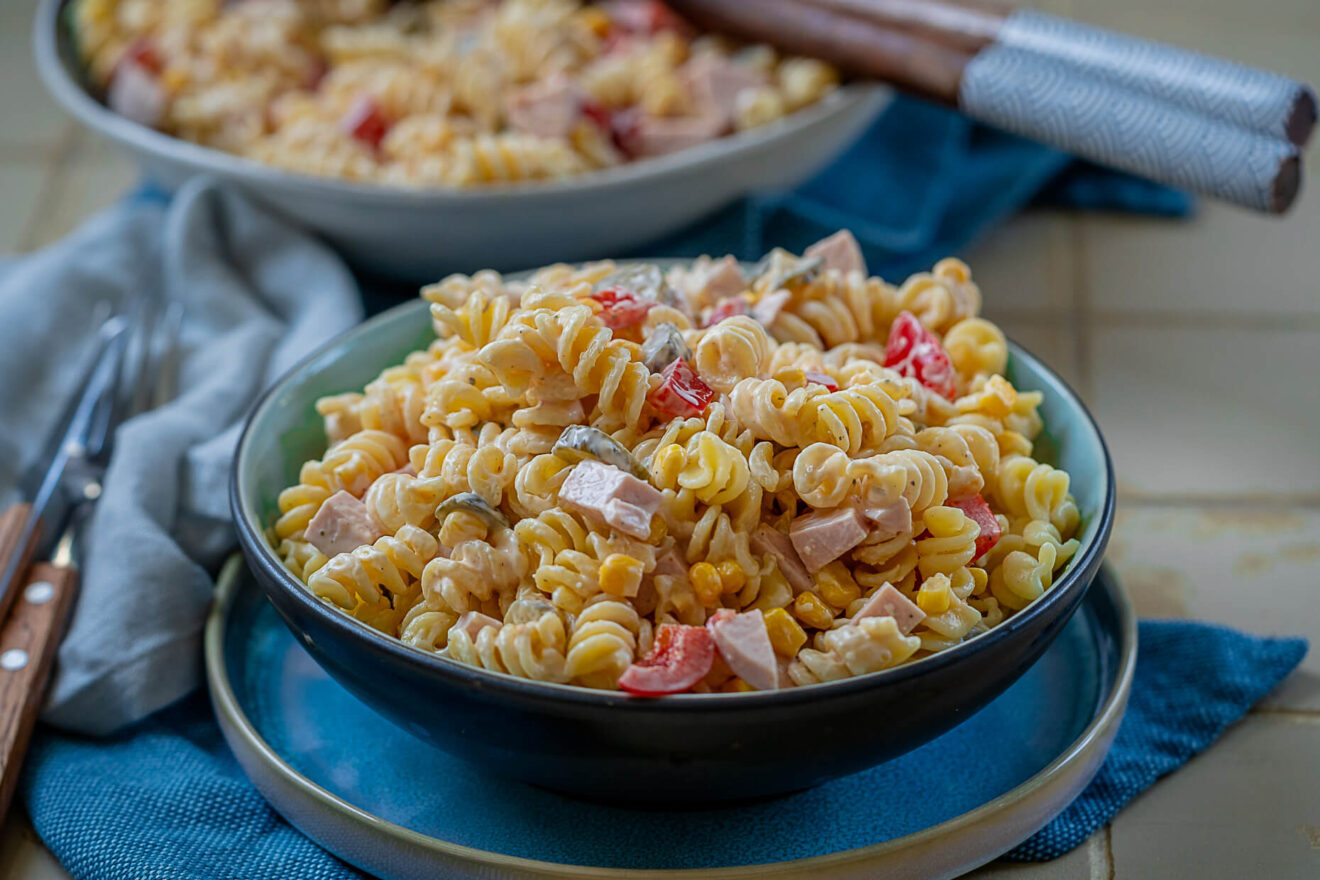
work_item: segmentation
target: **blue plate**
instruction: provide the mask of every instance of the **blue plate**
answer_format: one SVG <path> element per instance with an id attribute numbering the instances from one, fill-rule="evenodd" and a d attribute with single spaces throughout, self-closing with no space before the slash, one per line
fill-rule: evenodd
<path id="1" fill-rule="evenodd" d="M 1079 612 L 1039 661 L 1003 694 L 950 732 L 897 759 L 794 795 L 724 809 L 684 812 L 625 809 L 580 801 L 490 775 L 426 744 L 373 712 L 330 678 L 290 634 L 237 559 L 226 570 L 207 634 L 207 663 L 213 699 L 228 741 L 258 788 L 299 828 L 349 862 L 386 877 L 437 876 L 440 870 L 495 876 L 581 875 L 587 866 L 614 877 L 627 870 L 728 869 L 729 876 L 764 876 L 773 868 L 851 872 L 861 866 L 895 877 L 948 876 L 992 859 L 1034 832 L 1084 788 L 1104 758 L 1125 706 L 1136 650 L 1135 624 L 1126 600 L 1108 568 L 1101 571 Z M 785 742 L 786 755 L 812 747 L 811 742 Z"/>

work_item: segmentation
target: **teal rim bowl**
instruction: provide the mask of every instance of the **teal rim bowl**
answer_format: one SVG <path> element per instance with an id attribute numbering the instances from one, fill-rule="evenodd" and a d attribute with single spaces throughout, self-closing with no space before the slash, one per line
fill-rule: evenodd
<path id="1" fill-rule="evenodd" d="M 248 564 L 284 621 L 327 671 L 370 706 L 425 740 L 502 773 L 560 791 L 609 800 L 645 782 L 658 802 L 681 798 L 695 779 L 714 800 L 742 799 L 794 790 L 884 761 L 942 733 L 1001 693 L 1037 659 L 1071 617 L 1099 568 L 1114 519 L 1115 487 L 1109 452 L 1093 419 L 1071 387 L 1033 356 L 1011 342 L 1008 377 L 1019 390 L 1041 390 L 1044 429 L 1036 441 L 1036 457 L 1067 470 L 1082 519 L 1079 550 L 1045 595 L 989 631 L 951 649 L 888 670 L 833 682 L 776 691 L 733 694 L 683 694 L 652 701 L 570 685 L 536 682 L 471 667 L 401 643 L 315 598 L 277 557 L 264 532 L 277 516 L 277 494 L 296 480 L 302 462 L 322 457 L 327 441 L 313 403 L 322 396 L 356 390 L 434 339 L 426 303 L 418 299 L 380 314 L 329 343 L 298 364 L 255 405 L 239 443 L 230 491 L 233 512 Z M 783 748 L 798 728 L 822 747 L 800 766 L 784 773 Z"/>

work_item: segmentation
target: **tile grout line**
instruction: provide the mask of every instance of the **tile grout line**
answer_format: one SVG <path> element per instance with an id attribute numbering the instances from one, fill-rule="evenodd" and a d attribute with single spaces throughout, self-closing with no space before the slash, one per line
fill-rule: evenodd
<path id="1" fill-rule="evenodd" d="M 1069 218 L 1069 248 L 1071 252 L 1071 320 L 1074 343 L 1074 365 L 1077 372 L 1079 389 L 1084 400 L 1094 402 L 1096 392 L 1092 362 L 1093 341 L 1091 337 L 1091 293 L 1088 276 L 1089 257 L 1083 225 L 1085 221 L 1075 210 Z"/>
<path id="2" fill-rule="evenodd" d="M 77 126 L 69 122 L 56 145 L 54 152 L 46 166 L 38 194 L 36 205 L 28 217 L 18 245 L 20 252 L 27 252 L 33 249 L 36 233 L 53 212 L 58 192 L 58 184 L 65 174 L 71 170 L 72 161 L 79 139 Z"/>
<path id="3" fill-rule="evenodd" d="M 1311 509 L 1320 508 L 1320 493 L 1238 493 L 1198 495 L 1190 494 L 1147 495 L 1120 488 L 1118 498 L 1126 506 L 1149 508 L 1220 508 L 1229 507 L 1246 510 L 1285 507 L 1297 509 Z"/>

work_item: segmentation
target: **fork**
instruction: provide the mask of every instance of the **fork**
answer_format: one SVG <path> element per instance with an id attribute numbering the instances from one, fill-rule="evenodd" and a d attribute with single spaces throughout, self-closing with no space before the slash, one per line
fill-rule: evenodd
<path id="1" fill-rule="evenodd" d="M 118 427 L 126 420 L 165 403 L 173 396 L 178 344 L 183 315 L 182 305 L 174 301 L 162 307 L 158 297 L 142 294 L 123 315 L 111 317 L 102 323 L 98 348 L 42 456 L 23 478 L 21 487 L 35 504 L 17 504 L 0 516 L 0 688 L 0 823 L 7 813 L 55 659 L 58 645 L 74 605 L 86 531 L 102 492 Z M 8 585 L 4 576 L 12 571 L 16 574 Z M 27 566 L 29 559 L 43 560 Z"/>

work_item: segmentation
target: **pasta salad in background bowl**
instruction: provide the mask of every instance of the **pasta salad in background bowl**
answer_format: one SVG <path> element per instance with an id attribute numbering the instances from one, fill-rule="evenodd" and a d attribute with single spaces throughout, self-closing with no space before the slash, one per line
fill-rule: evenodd
<path id="1" fill-rule="evenodd" d="M 436 745 L 532 783 L 614 800 L 628 787 L 677 803 L 694 784 L 724 800 L 790 791 L 879 762 L 939 734 L 993 698 L 1023 673 L 1067 622 L 1098 568 L 1112 523 L 1113 485 L 1105 444 L 1079 400 L 1056 376 L 978 315 L 981 294 L 964 263 L 950 258 L 896 286 L 868 275 L 853 237 L 842 231 L 796 255 L 778 248 L 753 267 L 727 257 L 656 263 L 557 265 L 509 279 L 489 270 L 424 287 L 422 300 L 372 319 L 293 370 L 253 413 L 238 451 L 233 499 L 244 551 L 277 610 L 327 670 L 374 708 Z"/>
<path id="2" fill-rule="evenodd" d="M 657 1 L 629 0 L 592 4 L 571 0 L 436 0 L 396 3 L 379 0 L 45 0 L 34 27 L 38 68 L 55 97 L 79 120 L 134 152 L 150 177 L 170 188 L 197 173 L 215 174 L 322 233 L 355 262 L 388 275 L 429 279 L 463 265 L 521 266 L 614 253 L 678 228 L 752 190 L 793 186 L 827 163 L 860 133 L 889 98 L 886 89 L 866 83 L 840 85 L 834 69 L 813 59 L 782 57 L 766 46 L 739 46 L 692 30 Z M 504 231 L 521 231 L 516 250 Z"/>

